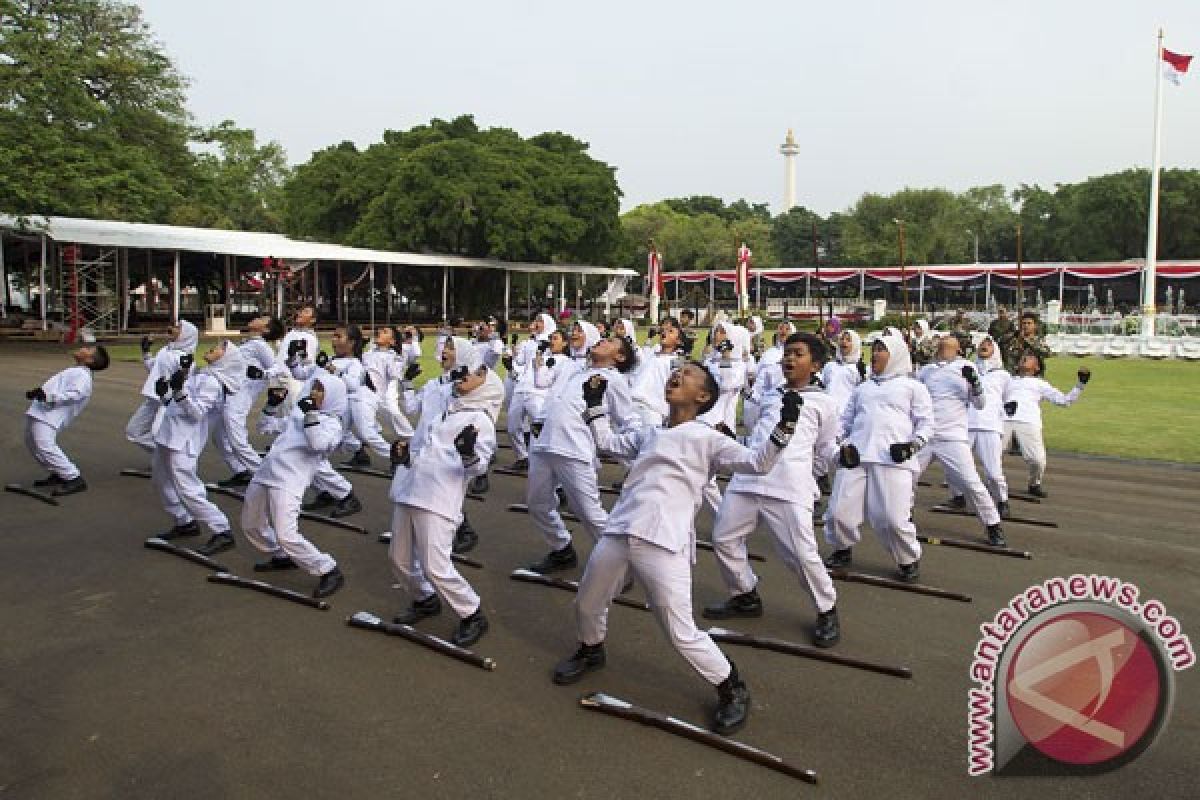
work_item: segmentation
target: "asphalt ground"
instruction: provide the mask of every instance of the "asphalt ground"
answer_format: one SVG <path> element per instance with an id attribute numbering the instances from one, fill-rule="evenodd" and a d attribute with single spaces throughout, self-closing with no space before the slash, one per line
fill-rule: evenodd
<path id="1" fill-rule="evenodd" d="M 0 566 L 0 798 L 505 797 L 1121 797 L 1194 798 L 1200 770 L 1200 669 L 1176 673 L 1177 701 L 1165 732 L 1151 750 L 1119 770 L 1084 778 L 1036 768 L 1024 776 L 967 777 L 967 697 L 971 657 L 981 625 L 1024 588 L 1054 576 L 1095 573 L 1120 577 L 1160 600 L 1196 642 L 1200 635 L 1200 471 L 1164 465 L 1130 464 L 1053 455 L 1045 484 L 1052 497 L 1039 506 L 1013 502 L 1014 512 L 1057 521 L 1057 530 L 1007 524 L 1010 545 L 1036 553 L 1030 561 L 930 546 L 922 562 L 922 582 L 973 595 L 970 604 L 839 582 L 843 654 L 912 668 L 910 681 L 789 656 L 726 645 L 754 693 L 750 724 L 735 737 L 820 774 L 815 787 L 667 733 L 580 709 L 578 697 L 594 689 L 707 726 L 715 694 L 671 649 L 649 614 L 617 606 L 611 611 L 607 666 L 571 688 L 552 685 L 548 672 L 575 647 L 570 593 L 511 581 L 508 573 L 540 556 L 545 547 L 525 516 L 504 511 L 507 503 L 524 502 L 523 479 L 493 474 L 486 503 L 466 502 L 482 543 L 470 554 L 486 567 L 462 572 L 481 594 L 492 628 L 474 649 L 499 663 L 488 673 L 403 640 L 349 628 L 345 617 L 363 608 L 388 618 L 409 601 L 393 584 L 383 543 L 318 523 L 302 522 L 302 531 L 337 558 L 349 581 L 326 612 L 207 582 L 205 568 L 142 547 L 143 540 L 170 526 L 147 480 L 118 476 L 121 467 L 147 468 L 148 458 L 122 436 L 145 373 L 139 364 L 119 363 L 97 377 L 92 404 L 59 441 L 82 469 L 91 489 L 54 507 L 10 493 L 1 493 Z M 23 446 L 24 391 L 70 363 L 59 347 L 0 344 L 0 478 L 28 483 L 41 474 Z M 767 614 L 725 627 L 806 643 L 814 615 L 810 602 L 759 530 L 751 544 L 769 560 L 757 565 Z M 942 495 L 936 466 L 919 494 L 916 521 L 923 534 L 979 538 L 976 520 L 926 512 Z M 378 533 L 391 522 L 386 480 L 350 475 L 367 508 L 352 520 Z M 695 571 L 696 608 L 723 595 L 713 556 L 701 551 Z M 890 576 L 894 567 L 868 531 L 856 554 L 856 568 Z M 217 560 L 247 576 L 257 555 L 242 538 Z M 308 593 L 315 580 L 295 572 L 271 576 L 276 583 Z M 207 481 L 226 477 L 218 458 L 206 451 L 200 469 Z M 447 637 L 455 622 L 448 612 L 419 626 Z M 1006 466 L 1013 488 L 1023 487 L 1024 465 L 1011 456 Z M 239 502 L 215 496 L 239 531 Z M 702 510 L 697 531 L 708 536 L 712 518 Z M 617 480 L 617 467 L 605 466 L 602 480 Z"/>

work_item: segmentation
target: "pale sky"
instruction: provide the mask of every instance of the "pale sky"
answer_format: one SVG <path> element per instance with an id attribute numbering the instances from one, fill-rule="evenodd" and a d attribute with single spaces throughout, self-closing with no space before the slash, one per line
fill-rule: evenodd
<path id="1" fill-rule="evenodd" d="M 481 127 L 511 127 L 526 136 L 557 129 L 590 143 L 593 156 L 616 167 L 625 209 L 664 198 L 702 194 L 767 203 L 781 211 L 785 165 L 777 149 L 791 126 L 802 150 L 796 160 L 798 202 L 822 214 L 849 207 L 865 192 L 889 193 L 907 186 L 964 189 L 974 185 L 1070 182 L 1151 162 L 1156 33 L 1164 26 L 1169 50 L 1200 55 L 1200 4 L 1192 0 L 1050 0 L 805 3 L 746 0 L 735 2 L 542 2 L 448 2 L 288 0 L 141 0 L 146 20 L 191 83 L 188 106 L 201 125 L 229 119 L 285 146 L 291 163 L 302 163 L 316 150 L 348 139 L 363 147 L 381 139 L 382 132 L 472 112 Z M 1164 83 L 1163 166 L 1200 168 L 1200 58 L 1180 88 Z"/>

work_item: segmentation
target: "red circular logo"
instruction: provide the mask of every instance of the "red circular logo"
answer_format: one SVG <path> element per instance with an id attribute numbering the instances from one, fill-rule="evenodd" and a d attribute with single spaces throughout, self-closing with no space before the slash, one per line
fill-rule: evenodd
<path id="1" fill-rule="evenodd" d="M 1079 611 L 1062 614 L 1036 628 L 1023 641 L 1010 662 L 1005 686 L 1012 720 L 1028 743 L 1046 756 L 1068 765 L 1096 765 L 1116 759 L 1139 745 L 1155 723 L 1164 690 L 1157 658 L 1138 633 L 1119 620 L 1101 613 Z"/>

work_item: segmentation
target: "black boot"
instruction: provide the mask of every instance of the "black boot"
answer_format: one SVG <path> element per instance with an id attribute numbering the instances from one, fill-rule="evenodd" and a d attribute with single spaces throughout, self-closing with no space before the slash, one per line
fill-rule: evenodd
<path id="1" fill-rule="evenodd" d="M 344 576 L 336 565 L 333 569 L 321 576 L 318 585 L 313 593 L 313 597 L 320 599 L 331 595 L 344 586 L 345 582 Z"/>
<path id="2" fill-rule="evenodd" d="M 1002 501 L 997 504 L 997 511 L 1002 519 L 1007 519 L 1010 515 L 1010 507 L 1008 501 Z"/>
<path id="3" fill-rule="evenodd" d="M 86 483 L 81 475 L 72 479 L 64 481 L 52 491 L 52 496 L 64 496 L 82 492 L 88 488 Z"/>
<path id="4" fill-rule="evenodd" d="M 472 527 L 466 514 L 464 512 L 462 521 L 455 532 L 452 544 L 452 553 L 459 554 L 463 554 L 473 549 L 477 546 L 479 539 L 478 535 Z"/>
<path id="5" fill-rule="evenodd" d="M 356 467 L 369 467 L 371 463 L 370 455 L 366 447 L 362 446 L 348 461 L 343 462 L 343 466 Z"/>
<path id="6" fill-rule="evenodd" d="M 852 564 L 852 548 L 844 548 L 832 552 L 824 561 L 825 566 L 832 569 L 838 569 L 847 567 Z"/>
<path id="7" fill-rule="evenodd" d="M 284 571 L 298 568 L 292 558 L 286 556 L 273 556 L 267 561 L 256 562 L 253 566 L 253 570 L 257 572 Z"/>
<path id="8" fill-rule="evenodd" d="M 59 486 L 64 482 L 57 474 L 51 473 L 47 477 L 33 481 L 32 485 L 39 488 Z"/>
<path id="9" fill-rule="evenodd" d="M 730 660 L 730 675 L 716 687 L 718 695 L 718 704 L 714 717 L 714 731 L 722 735 L 727 735 L 737 731 L 744 725 L 749 714 L 751 697 L 748 688 L 740 678 L 735 664 Z"/>
<path id="10" fill-rule="evenodd" d="M 1028 486 L 1028 493 L 1034 497 L 1043 498 L 1047 498 L 1048 494 L 1042 488 L 1041 484 L 1032 484 Z"/>
<path id="11" fill-rule="evenodd" d="M 337 518 L 348 516 L 362 511 L 362 504 L 352 491 L 351 493 L 337 502 L 335 507 L 330 513 L 330 517 Z"/>
<path id="12" fill-rule="evenodd" d="M 819 611 L 813 633 L 813 642 L 815 646 L 823 648 L 832 647 L 840 641 L 840 625 L 836 607 L 824 612 Z"/>
<path id="13" fill-rule="evenodd" d="M 473 614 L 461 620 L 451 636 L 451 642 L 457 646 L 466 648 L 476 643 L 489 628 L 489 623 L 480 606 Z"/>
<path id="14" fill-rule="evenodd" d="M 539 562 L 529 565 L 528 569 L 541 574 L 548 574 L 573 568 L 577 566 L 578 560 L 576 552 L 571 543 L 558 550 L 552 551 L 542 558 Z"/>
<path id="15" fill-rule="evenodd" d="M 516 459 L 510 466 L 510 469 L 516 471 L 527 471 L 529 468 L 529 462 L 527 458 Z"/>
<path id="16" fill-rule="evenodd" d="M 919 560 L 907 564 L 899 565 L 899 577 L 902 582 L 913 583 L 919 579 Z"/>
<path id="17" fill-rule="evenodd" d="M 947 505 L 952 508 L 962 510 L 966 509 L 966 505 L 965 496 L 961 495 L 956 495 L 951 497 Z"/>
<path id="18" fill-rule="evenodd" d="M 186 524 L 173 526 L 171 529 L 158 535 L 158 538 L 169 541 L 174 539 L 195 536 L 201 532 L 198 524 L 194 519 Z"/>
<path id="19" fill-rule="evenodd" d="M 558 503 L 559 509 L 566 508 L 568 503 L 565 491 L 562 487 L 557 487 L 555 491 Z"/>
<path id="20" fill-rule="evenodd" d="M 819 489 L 822 495 L 829 495 L 831 492 L 831 483 L 828 475 L 820 475 L 816 481 Z"/>
<path id="21" fill-rule="evenodd" d="M 1006 547 L 1006 541 L 1000 524 L 995 524 L 987 526 L 987 536 L 989 545 L 996 547 Z"/>
<path id="22" fill-rule="evenodd" d="M 211 556 L 234 548 L 236 544 L 234 538 L 230 532 L 219 532 L 212 535 L 207 543 L 196 551 L 206 556 Z"/>
<path id="23" fill-rule="evenodd" d="M 475 494 L 483 494 L 489 491 L 490 485 L 487 473 L 477 476 L 470 481 L 469 490 Z"/>
<path id="24" fill-rule="evenodd" d="M 252 471 L 244 470 L 224 480 L 218 481 L 217 485 L 223 488 L 235 488 L 248 485 L 252 481 L 253 475 Z"/>
<path id="25" fill-rule="evenodd" d="M 442 605 L 439 596 L 435 593 L 423 599 L 414 601 L 409 608 L 396 615 L 392 620 L 396 624 L 412 625 L 423 619 L 432 617 L 441 613 Z"/>
<path id="26" fill-rule="evenodd" d="M 702 609 L 702 616 L 707 619 L 751 618 L 763 616 L 763 605 L 761 599 L 756 590 L 752 589 L 748 592 L 732 596 L 722 603 L 706 606 Z"/>
<path id="27" fill-rule="evenodd" d="M 301 509 L 304 511 L 313 511 L 334 506 L 339 501 L 326 491 L 320 491 L 314 499 L 310 502 L 302 503 Z"/>
<path id="28" fill-rule="evenodd" d="M 574 683 L 581 679 L 587 672 L 603 667 L 606 662 L 606 655 L 603 642 L 593 645 L 581 644 L 573 655 L 559 662 L 554 669 L 552 679 L 555 684 L 565 685 Z"/>

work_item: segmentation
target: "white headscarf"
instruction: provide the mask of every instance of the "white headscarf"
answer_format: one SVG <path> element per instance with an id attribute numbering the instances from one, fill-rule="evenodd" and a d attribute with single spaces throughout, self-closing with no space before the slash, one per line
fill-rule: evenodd
<path id="1" fill-rule="evenodd" d="M 505 388 L 503 382 L 495 372 L 488 370 L 486 381 L 469 393 L 464 395 L 453 394 L 447 408 L 451 412 L 463 410 L 475 410 L 487 413 L 494 424 L 503 405 L 505 397 Z"/>
<path id="2" fill-rule="evenodd" d="M 598 329 L 591 323 L 583 320 L 579 320 L 575 323 L 580 326 L 584 334 L 585 340 L 582 351 L 576 351 L 572 346 L 572 357 L 582 357 L 601 339 Z"/>
<path id="3" fill-rule="evenodd" d="M 714 324 L 714 331 L 719 328 L 724 331 L 726 336 L 733 343 L 733 349 L 730 354 L 731 359 L 738 360 L 744 360 L 748 358 L 751 350 L 751 336 L 747 328 L 725 321 Z"/>
<path id="4" fill-rule="evenodd" d="M 875 381 L 885 381 L 896 377 L 907 376 L 912 372 L 911 356 L 907 345 L 902 336 L 898 334 L 889 334 L 879 338 L 887 348 L 889 355 L 889 360 L 882 373 L 874 376 Z"/>
<path id="5" fill-rule="evenodd" d="M 986 340 L 991 341 L 993 345 L 992 357 L 985 359 L 978 355 L 980 347 L 976 346 L 976 351 L 977 355 L 975 360 L 978 371 L 982 374 L 992 371 L 1004 369 L 1003 360 L 999 349 L 994 340 L 990 335 L 985 335 L 981 341 Z"/>
<path id="6" fill-rule="evenodd" d="M 621 324 L 625 333 L 624 335 L 633 339 L 636 347 L 636 329 L 632 320 L 626 318 L 622 318 L 618 320 Z"/>
<path id="7" fill-rule="evenodd" d="M 481 355 L 478 349 L 474 347 L 470 341 L 464 337 L 454 336 L 451 339 L 455 356 L 453 369 L 465 366 L 469 371 L 473 371 L 482 365 Z"/>
<path id="8" fill-rule="evenodd" d="M 861 337 L 856 331 L 847 328 L 843 330 L 843 335 L 850 336 L 854 346 L 851 356 L 848 358 L 843 352 L 840 340 L 837 343 L 835 356 L 838 363 L 846 363 L 853 364 L 862 359 L 862 344 Z"/>
<path id="9" fill-rule="evenodd" d="M 232 342 L 226 340 L 223 355 L 219 359 L 208 366 L 206 370 L 217 379 L 227 393 L 232 394 L 239 392 L 244 382 L 247 363 L 239 348 Z"/>
<path id="10" fill-rule="evenodd" d="M 167 345 L 172 349 L 185 351 L 189 352 L 194 351 L 198 343 L 198 331 L 195 325 L 185 320 L 180 320 L 178 324 L 180 331 L 178 337 Z"/>
<path id="11" fill-rule="evenodd" d="M 541 313 L 537 316 L 542 322 L 543 328 L 542 333 L 534 337 L 539 341 L 543 341 L 548 340 L 549 336 L 557 330 L 557 324 L 551 315 L 545 313 Z"/>
<path id="12" fill-rule="evenodd" d="M 916 339 L 917 342 L 924 342 L 930 335 L 930 325 L 928 321 L 923 318 L 919 318 L 915 320 L 914 326 L 917 332 Z"/>
<path id="13" fill-rule="evenodd" d="M 342 379 L 327 373 L 315 375 L 306 381 L 301 391 L 300 397 L 306 396 L 311 393 L 312 386 L 316 383 L 320 383 L 325 393 L 321 408 L 317 410 L 322 414 L 335 417 L 340 420 L 344 418 L 348 410 L 348 401 L 346 385 Z"/>

